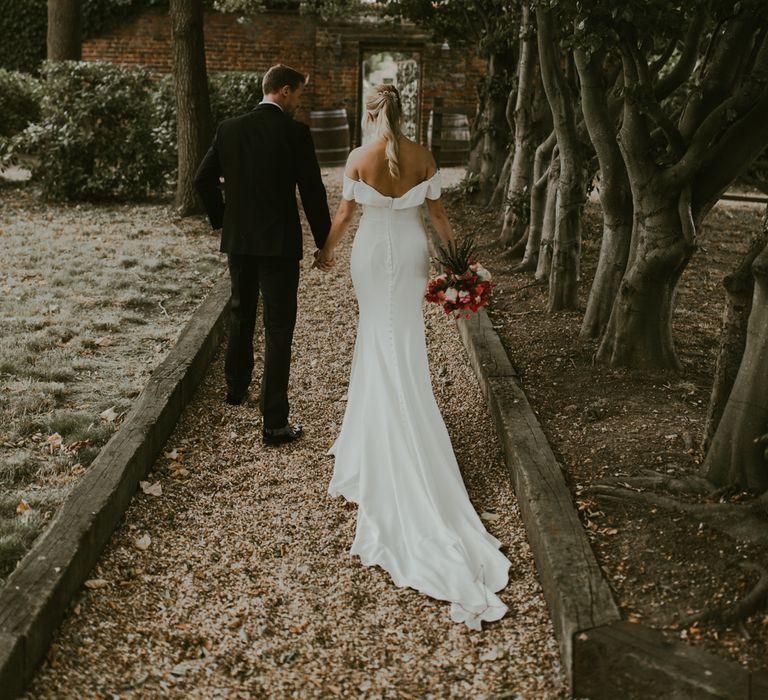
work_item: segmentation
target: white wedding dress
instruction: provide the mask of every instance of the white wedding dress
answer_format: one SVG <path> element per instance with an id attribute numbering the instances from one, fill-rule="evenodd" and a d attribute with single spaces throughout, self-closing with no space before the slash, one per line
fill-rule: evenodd
<path id="1" fill-rule="evenodd" d="M 397 586 L 408 586 L 434 598 L 451 602 L 451 618 L 479 631 L 482 621 L 499 620 L 508 609 L 495 593 L 507 585 L 509 561 L 499 550 L 500 542 L 486 531 L 467 495 L 447 431 L 433 395 L 427 357 L 423 313 L 429 263 L 428 243 L 420 209 L 426 198 L 437 199 L 440 195 L 440 171 L 398 198 L 386 197 L 364 182 L 344 177 L 343 198 L 363 204 L 363 213 L 351 253 L 351 272 L 360 312 L 345 414 L 340 434 L 328 453 L 336 457 L 329 493 L 333 496 L 341 495 L 359 505 L 356 533 L 350 552 L 359 556 L 364 565 L 379 565 L 388 572 Z"/>

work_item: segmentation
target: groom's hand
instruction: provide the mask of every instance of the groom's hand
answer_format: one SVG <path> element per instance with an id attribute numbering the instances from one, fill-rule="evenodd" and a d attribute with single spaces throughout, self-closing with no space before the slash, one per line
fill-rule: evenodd
<path id="1" fill-rule="evenodd" d="M 330 271 L 335 264 L 335 259 L 331 253 L 330 255 L 325 251 L 321 249 L 315 251 L 315 258 L 313 266 L 324 272 Z"/>

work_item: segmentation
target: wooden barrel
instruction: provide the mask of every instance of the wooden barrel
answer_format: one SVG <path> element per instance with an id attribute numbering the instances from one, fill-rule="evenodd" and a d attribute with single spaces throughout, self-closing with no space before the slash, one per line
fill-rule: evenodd
<path id="1" fill-rule="evenodd" d="M 469 147 L 470 133 L 467 115 L 456 110 L 442 109 L 442 126 L 439 144 L 435 142 L 435 146 L 439 145 L 440 149 L 439 161 L 441 166 L 447 166 L 466 165 L 469 157 Z M 428 148 L 433 149 L 432 136 L 432 128 L 435 109 L 431 110 L 429 115 L 428 134 Z"/>
<path id="2" fill-rule="evenodd" d="M 342 109 L 316 110 L 310 111 L 310 127 L 319 164 L 323 166 L 329 166 L 344 165 L 350 150 L 350 136 L 346 110 Z"/>

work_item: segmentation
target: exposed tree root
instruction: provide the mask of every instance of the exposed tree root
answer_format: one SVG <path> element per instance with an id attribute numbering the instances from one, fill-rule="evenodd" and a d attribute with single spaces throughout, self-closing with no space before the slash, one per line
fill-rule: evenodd
<path id="1" fill-rule="evenodd" d="M 530 272 L 535 271 L 538 263 L 538 255 L 534 256 L 530 256 L 527 260 L 523 259 L 521 263 L 513 267 L 513 272 Z"/>
<path id="2" fill-rule="evenodd" d="M 513 289 L 508 292 L 508 296 L 512 296 L 519 292 L 531 287 L 542 286 L 544 282 L 535 281 L 528 284 Z"/>
<path id="3" fill-rule="evenodd" d="M 600 483 L 594 485 L 587 490 L 603 500 L 621 503 L 631 502 L 682 513 L 734 538 L 738 541 L 762 546 L 768 539 L 768 493 L 750 502 L 742 504 L 728 503 L 711 503 L 697 504 L 687 503 L 668 496 Z"/>
<path id="4" fill-rule="evenodd" d="M 759 579 L 750 591 L 742 598 L 729 607 L 724 609 L 713 607 L 705 607 L 700 613 L 684 618 L 680 621 L 681 625 L 688 627 L 698 622 L 706 623 L 713 622 L 718 625 L 725 626 L 741 623 L 760 608 L 768 595 L 768 570 L 756 563 L 741 561 L 735 564 L 743 570 L 759 573 Z M 742 634 L 746 633 L 746 629 L 742 626 Z"/>
<path id="5" fill-rule="evenodd" d="M 673 493 L 712 496 L 716 493 L 713 485 L 703 477 L 693 476 L 678 478 L 671 475 L 659 473 L 653 470 L 648 469 L 643 471 L 641 476 L 627 478 L 617 477 L 611 477 L 601 480 L 600 484 L 615 486 L 623 486 L 633 490 L 642 490 L 648 488 L 662 488 Z"/>
<path id="6" fill-rule="evenodd" d="M 504 250 L 504 255 L 510 258 L 514 259 L 523 257 L 527 245 L 529 232 L 527 229 L 520 238 Z"/>

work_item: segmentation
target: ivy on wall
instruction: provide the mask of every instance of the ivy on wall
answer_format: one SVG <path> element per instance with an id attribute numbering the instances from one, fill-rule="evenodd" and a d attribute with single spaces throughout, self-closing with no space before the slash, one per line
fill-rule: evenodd
<path id="1" fill-rule="evenodd" d="M 47 0 L 0 0 L 0 67 L 8 69 L 29 72 L 38 72 L 46 56 Z M 83 16 L 83 35 L 84 39 L 99 35 L 134 16 L 148 7 L 167 5 L 167 0 L 82 0 Z"/>
<path id="2" fill-rule="evenodd" d="M 19 70 L 29 72 L 36 71 L 46 56 L 47 0 L 0 0 L 0 67 L 12 70 Z"/>

